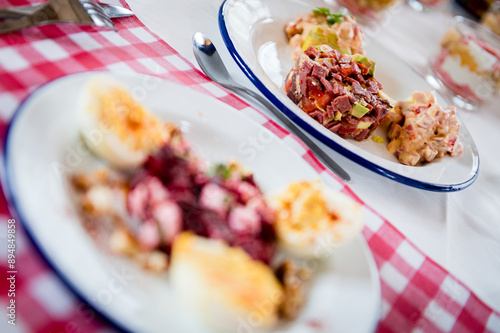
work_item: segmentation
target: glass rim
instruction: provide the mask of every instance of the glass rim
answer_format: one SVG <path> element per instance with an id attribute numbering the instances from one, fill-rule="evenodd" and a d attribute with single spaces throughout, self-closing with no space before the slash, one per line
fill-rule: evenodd
<path id="1" fill-rule="evenodd" d="M 469 39 L 468 36 L 472 35 L 480 41 L 488 44 L 491 48 L 495 49 L 500 56 L 500 37 L 488 28 L 473 20 L 462 16 L 458 15 L 452 18 L 451 24 L 457 31 L 461 36 Z"/>

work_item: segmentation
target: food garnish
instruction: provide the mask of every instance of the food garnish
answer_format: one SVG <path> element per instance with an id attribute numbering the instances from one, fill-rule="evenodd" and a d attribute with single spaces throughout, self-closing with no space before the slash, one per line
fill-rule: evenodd
<path id="1" fill-rule="evenodd" d="M 347 14 L 335 13 L 331 13 L 329 9 L 323 7 L 319 7 L 312 10 L 314 14 L 318 14 L 325 15 L 326 17 L 326 21 L 327 23 L 332 25 L 336 23 L 340 23 L 346 15 Z"/>

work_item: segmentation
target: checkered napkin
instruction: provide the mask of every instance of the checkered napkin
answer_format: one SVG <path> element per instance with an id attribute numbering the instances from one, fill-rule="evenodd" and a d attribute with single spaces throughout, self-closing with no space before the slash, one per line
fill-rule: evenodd
<path id="1" fill-rule="evenodd" d="M 255 109 L 210 81 L 166 43 L 150 32 L 135 16 L 115 21 L 118 32 L 95 28 L 63 24 L 29 28 L 22 31 L 0 36 L 0 133 L 3 142 L 9 121 L 17 107 L 33 90 L 50 80 L 72 73 L 93 70 L 103 70 L 141 73 L 159 76 L 202 92 L 220 100 L 251 117 L 270 130 L 294 149 L 310 164 L 315 168 L 326 182 L 353 197 L 364 205 L 345 184 L 316 160 L 310 151 L 295 137 Z M 380 274 L 382 293 L 382 314 L 378 332 L 483 332 L 500 332 L 500 314 L 487 306 L 463 284 L 420 251 L 386 220 L 365 204 L 368 217 L 363 233 L 375 258 Z M 9 325 L 5 316 L 0 321 L 0 332 L 89 332 L 108 331 L 112 328 L 111 324 L 99 316 L 93 309 L 73 295 L 43 259 L 18 223 L 16 227 L 17 246 L 16 315 L 16 327 Z M 0 307 L 7 314 L 9 283 L 5 276 L 8 270 L 6 256 L 1 256 Z M 7 247 L 7 219 L 11 216 L 2 194 L 0 198 L 0 246 L 3 252 Z M 0 7 L 29 4 L 29 1 L 0 0 Z M 123 6 L 128 7 L 124 0 L 120 0 Z"/>

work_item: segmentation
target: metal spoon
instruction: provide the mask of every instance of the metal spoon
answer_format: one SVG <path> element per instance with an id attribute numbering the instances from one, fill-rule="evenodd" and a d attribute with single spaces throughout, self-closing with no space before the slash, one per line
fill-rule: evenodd
<path id="1" fill-rule="evenodd" d="M 215 82 L 235 93 L 243 94 L 252 98 L 268 109 L 281 121 L 288 127 L 288 129 L 303 141 L 319 159 L 345 181 L 349 181 L 350 177 L 347 172 L 343 169 L 334 161 L 321 149 L 305 134 L 290 121 L 284 114 L 265 98 L 251 90 L 244 87 L 237 83 L 229 74 L 213 43 L 203 34 L 197 31 L 193 37 L 194 54 L 201 68 L 206 75 Z"/>

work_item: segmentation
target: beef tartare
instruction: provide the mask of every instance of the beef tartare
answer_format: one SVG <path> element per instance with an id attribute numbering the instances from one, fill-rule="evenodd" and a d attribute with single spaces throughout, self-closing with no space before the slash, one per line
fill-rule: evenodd
<path id="1" fill-rule="evenodd" d="M 301 55 L 288 75 L 285 82 L 285 90 L 289 98 L 305 112 L 319 123 L 334 133 L 345 139 L 365 140 L 383 121 L 392 107 L 391 103 L 381 90 L 383 86 L 373 77 L 376 64 L 365 56 L 357 54 L 352 55 L 344 54 L 325 45 L 311 46 Z"/>

